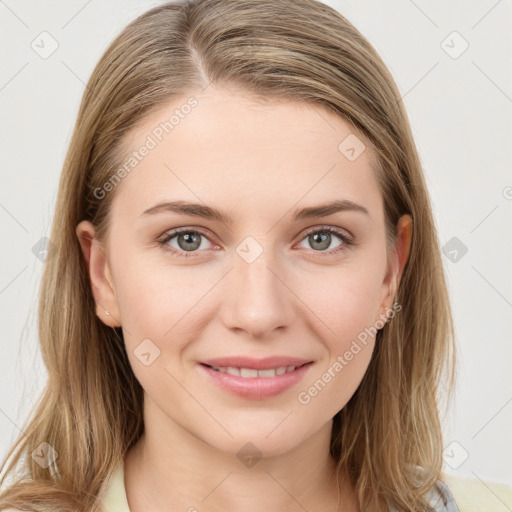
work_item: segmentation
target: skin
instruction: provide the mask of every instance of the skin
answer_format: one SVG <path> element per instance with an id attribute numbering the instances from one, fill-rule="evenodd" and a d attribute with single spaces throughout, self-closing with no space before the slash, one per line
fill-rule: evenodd
<path id="1" fill-rule="evenodd" d="M 299 402 L 296 395 L 310 387 L 345 352 L 364 329 L 376 324 L 390 309 L 410 250 L 411 217 L 400 218 L 394 252 L 387 259 L 383 201 L 375 176 L 376 156 L 368 145 L 355 161 L 349 161 L 337 147 L 355 129 L 323 108 L 292 101 L 263 102 L 236 88 L 210 88 L 195 96 L 199 103 L 126 177 L 115 192 L 108 237 L 100 243 L 90 222 L 82 221 L 76 229 L 88 268 L 100 320 L 112 327 L 121 325 L 133 372 L 145 390 L 144 415 L 146 433 L 125 457 L 125 484 L 131 512 L 167 510 L 170 502 L 175 510 L 219 511 L 224 510 L 267 511 L 337 510 L 338 487 L 335 480 L 335 464 L 328 452 L 333 418 L 355 392 L 369 364 L 375 341 L 370 335 L 366 346 L 306 405 Z M 241 354 L 258 358 L 276 355 L 303 357 L 314 362 L 301 382 L 275 397 L 257 401 L 235 396 L 211 383 L 198 369 L 198 360 Z M 199 202 L 225 211 L 233 217 L 233 224 L 169 212 L 140 218 L 143 211 L 166 199 Z M 202 228 L 208 233 L 190 258 L 177 257 L 155 242 L 162 234 L 179 227 Z M 293 210 L 334 200 L 347 199 L 366 207 L 368 215 L 350 210 L 325 217 L 291 222 Z M 162 106 L 124 139 L 126 148 L 137 149 L 156 126 L 187 98 Z M 330 244 L 322 247 L 306 234 L 324 226 L 338 227 L 352 234 L 357 243 L 333 254 L 343 242 L 333 233 Z M 248 235 L 264 250 L 251 264 L 239 256 L 235 250 Z M 148 337 L 161 353 L 149 366 L 143 365 L 133 352 Z M 263 458 L 248 468 L 235 455 L 248 441 L 257 447 Z M 355 511 L 353 490 L 340 473 L 341 509 Z M 184 245 L 175 237 L 166 244 L 185 254 Z"/>

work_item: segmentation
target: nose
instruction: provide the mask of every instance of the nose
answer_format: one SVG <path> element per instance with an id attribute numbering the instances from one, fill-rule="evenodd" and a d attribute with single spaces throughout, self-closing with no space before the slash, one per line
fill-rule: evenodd
<path id="1" fill-rule="evenodd" d="M 262 340 L 270 338 L 292 324 L 295 315 L 297 298 L 294 294 L 290 274 L 274 252 L 263 249 L 263 245 L 253 239 L 247 245 L 241 244 L 233 258 L 233 269 L 228 275 L 225 284 L 225 293 L 221 310 L 221 315 L 226 328 L 245 332 L 248 337 Z"/>

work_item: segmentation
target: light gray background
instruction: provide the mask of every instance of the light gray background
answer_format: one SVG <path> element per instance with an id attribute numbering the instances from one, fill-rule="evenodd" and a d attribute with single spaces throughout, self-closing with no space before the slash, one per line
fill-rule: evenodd
<path id="1" fill-rule="evenodd" d="M 442 245 L 454 237 L 469 250 L 443 257 L 450 286 L 460 360 L 456 400 L 444 424 L 446 471 L 512 485 L 512 382 L 511 375 L 512 251 L 511 237 L 512 185 L 511 161 L 512 135 L 512 36 L 512 5 L 510 0 L 483 0 L 468 2 L 394 0 L 380 1 L 326 1 L 348 18 L 372 43 L 388 65 L 402 93 L 426 175 Z M 2 63 L 0 71 L 1 145 L 0 219 L 2 242 L 0 277 L 1 341 L 0 457 L 4 455 L 22 426 L 47 376 L 38 350 L 36 324 L 37 292 L 43 264 L 32 252 L 33 245 L 49 234 L 60 173 L 85 84 L 104 49 L 128 22 L 159 2 L 137 1 L 61 1 L 48 2 L 0 0 Z M 33 41 L 41 46 L 41 32 L 46 31 L 59 43 L 56 51 L 45 60 L 30 47 Z M 459 56 L 465 42 L 470 46 Z"/>

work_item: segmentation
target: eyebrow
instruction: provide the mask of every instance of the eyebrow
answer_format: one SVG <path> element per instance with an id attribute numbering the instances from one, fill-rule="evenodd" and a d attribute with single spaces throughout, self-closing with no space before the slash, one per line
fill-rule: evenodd
<path id="1" fill-rule="evenodd" d="M 158 204 L 144 211 L 139 217 L 144 217 L 165 212 L 172 212 L 181 214 L 194 216 L 217 221 L 227 224 L 233 224 L 233 219 L 229 214 L 203 204 L 180 201 L 167 201 Z M 293 214 L 292 221 L 296 221 L 310 218 L 326 217 L 335 213 L 347 211 L 358 212 L 369 215 L 368 210 L 363 206 L 348 200 L 336 200 L 325 204 L 309 207 L 297 210 Z"/>

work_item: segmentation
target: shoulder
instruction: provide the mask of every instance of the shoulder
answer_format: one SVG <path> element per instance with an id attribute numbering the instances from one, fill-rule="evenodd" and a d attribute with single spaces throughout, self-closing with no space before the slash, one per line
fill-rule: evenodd
<path id="1" fill-rule="evenodd" d="M 512 486 L 483 480 L 475 474 L 476 478 L 456 475 L 442 472 L 436 484 L 428 493 L 426 497 L 431 507 L 437 512 L 490 512 L 512 512 Z M 419 466 L 413 466 L 413 472 L 418 484 L 423 480 L 425 469 Z"/>
<path id="2" fill-rule="evenodd" d="M 444 473 L 438 483 L 438 498 L 439 505 L 436 505 L 436 511 L 451 512 L 486 512 L 490 510 L 494 512 L 510 512 L 512 509 L 512 487 L 506 485 L 493 482 L 485 481 L 479 478 L 474 478 L 451 475 Z"/>
<path id="3" fill-rule="evenodd" d="M 464 512 L 459 509 L 456 501 L 448 486 L 442 481 L 438 480 L 435 487 L 430 490 L 426 497 L 427 497 L 429 504 L 435 512 Z"/>

